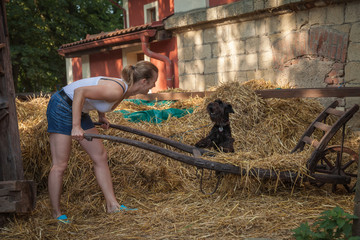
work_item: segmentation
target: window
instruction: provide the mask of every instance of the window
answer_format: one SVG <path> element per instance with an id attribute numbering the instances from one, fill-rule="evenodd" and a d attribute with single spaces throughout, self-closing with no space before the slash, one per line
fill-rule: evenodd
<path id="1" fill-rule="evenodd" d="M 155 8 L 151 8 L 147 9 L 147 18 L 146 23 L 150 23 L 156 21 L 156 8 L 154 7 Z"/>
<path id="2" fill-rule="evenodd" d="M 157 1 L 147 4 L 144 5 L 144 22 L 145 24 L 154 22 L 159 20 L 158 9 L 158 1 Z"/>

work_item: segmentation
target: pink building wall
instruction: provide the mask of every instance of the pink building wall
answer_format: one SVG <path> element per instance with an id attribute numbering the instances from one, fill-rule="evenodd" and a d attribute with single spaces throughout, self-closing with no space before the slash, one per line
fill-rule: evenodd
<path id="1" fill-rule="evenodd" d="M 99 76 L 120 77 L 123 66 L 122 63 L 122 50 L 120 49 L 118 50 L 110 51 L 102 53 L 98 53 L 90 55 L 90 72 L 91 76 Z"/>
<path id="2" fill-rule="evenodd" d="M 144 5 L 154 2 L 156 2 L 153 0 L 129 0 L 128 4 L 129 8 L 129 26 L 131 27 L 141 25 L 143 25 L 145 21 L 144 20 Z M 159 12 L 159 19 L 160 21 L 166 17 L 174 13 L 174 4 L 173 0 L 158 0 Z"/>
<path id="3" fill-rule="evenodd" d="M 82 61 L 80 57 L 74 57 L 76 58 L 72 58 L 72 65 L 73 77 L 73 81 L 74 81 L 78 80 L 82 78 Z"/>
<path id="4" fill-rule="evenodd" d="M 241 0 L 209 0 L 209 7 L 213 7 L 217 6 L 231 3 L 239 1 L 243 1 Z"/>

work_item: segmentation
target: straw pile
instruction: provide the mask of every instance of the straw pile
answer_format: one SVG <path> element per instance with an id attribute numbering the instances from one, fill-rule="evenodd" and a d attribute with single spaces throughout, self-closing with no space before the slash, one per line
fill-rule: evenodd
<path id="1" fill-rule="evenodd" d="M 227 175 L 220 185 L 216 194 L 210 196 L 199 193 L 199 181 L 194 168 L 157 154 L 122 144 L 104 141 L 108 153 L 115 191 L 119 202 L 130 207 L 138 207 L 138 211 L 110 215 L 105 213 L 104 199 L 93 174 L 91 161 L 75 141 L 64 181 L 64 189 L 62 199 L 62 210 L 74 221 L 69 225 L 59 225 L 51 218 L 49 201 L 47 191 L 47 176 L 50 168 L 51 160 L 47 133 L 46 112 L 47 98 L 36 98 L 26 102 L 17 101 L 17 106 L 22 152 L 26 179 L 33 179 L 37 185 L 37 207 L 30 215 L 15 215 L 0 233 L 0 239 L 243 239 L 249 237 L 263 237 L 277 239 L 291 239 L 292 230 L 305 221 L 314 221 L 322 211 L 338 206 L 351 213 L 353 208 L 353 195 L 333 194 L 329 185 L 319 189 L 307 183 L 295 186 L 288 186 L 278 181 L 264 181 L 246 176 Z M 307 127 L 323 108 L 317 101 L 296 99 L 261 99 L 254 93 L 254 89 L 273 88 L 278 87 L 263 81 L 251 81 L 246 83 L 230 82 L 217 87 L 214 95 L 207 98 L 196 98 L 169 104 L 169 106 L 140 106 L 124 101 L 118 108 L 133 111 L 173 107 L 182 108 L 195 107 L 194 113 L 181 118 L 171 118 L 158 125 L 145 122 L 141 123 L 132 123 L 127 121 L 118 113 L 108 113 L 108 118 L 113 124 L 125 125 L 193 145 L 210 131 L 212 125 L 206 111 L 207 104 L 218 98 L 233 105 L 236 114 L 231 114 L 231 125 L 235 142 L 235 153 L 219 153 L 214 157 L 203 157 L 209 160 L 230 163 L 245 169 L 258 168 L 270 169 L 276 171 L 293 171 L 302 174 L 306 174 L 305 163 L 311 152 L 310 148 L 298 154 L 289 154 Z M 166 147 L 151 140 L 112 129 L 107 131 L 99 130 L 103 134 L 130 138 Z M 204 190 L 210 192 L 215 185 L 214 178 L 204 178 Z M 358 146 L 360 140 L 349 134 L 352 146 Z M 96 115 L 92 115 L 93 119 L 97 120 Z"/>

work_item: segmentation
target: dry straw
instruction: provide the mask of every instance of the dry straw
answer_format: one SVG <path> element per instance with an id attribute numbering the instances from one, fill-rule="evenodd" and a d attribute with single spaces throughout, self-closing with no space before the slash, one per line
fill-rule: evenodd
<path id="1" fill-rule="evenodd" d="M 260 237 L 278 239 L 291 239 L 292 230 L 305 221 L 314 221 L 322 211 L 338 206 L 351 213 L 353 208 L 353 195 L 344 194 L 344 190 L 333 194 L 330 187 L 326 185 L 319 189 L 305 182 L 292 186 L 278 180 L 268 181 L 252 176 L 226 175 L 215 194 L 210 196 L 200 193 L 198 176 L 195 168 L 158 154 L 122 144 L 104 141 L 108 154 L 116 195 L 120 202 L 130 207 L 138 207 L 139 211 L 115 214 L 105 214 L 104 200 L 92 170 L 92 162 L 75 141 L 73 145 L 72 153 L 64 180 L 64 188 L 62 198 L 62 210 L 74 221 L 69 225 L 62 225 L 51 219 L 50 208 L 47 190 L 47 177 L 51 164 L 46 117 L 46 109 L 48 98 L 35 98 L 25 102 L 17 101 L 17 107 L 23 160 L 26 179 L 33 179 L 37 185 L 37 207 L 30 215 L 14 215 L 0 233 L 0 239 L 243 239 L 249 237 Z M 218 98 L 231 104 L 235 112 L 230 118 L 235 144 L 235 153 L 219 153 L 214 157 L 203 157 L 209 160 L 233 164 L 244 169 L 261 168 L 273 171 L 291 171 L 302 175 L 306 174 L 306 162 L 312 151 L 310 147 L 301 153 L 289 154 L 306 128 L 323 108 L 317 100 L 301 99 L 263 99 L 254 93 L 254 89 L 274 88 L 278 87 L 268 82 L 257 80 L 244 83 L 229 82 L 214 89 L 215 93 L 207 98 L 193 98 L 164 105 L 140 106 L 125 101 L 118 107 L 132 112 L 153 109 L 164 109 L 169 107 L 184 108 L 194 107 L 194 113 L 181 118 L 172 117 L 160 124 L 127 122 L 119 113 L 109 113 L 107 116 L 112 123 L 132 127 L 193 145 L 210 131 L 212 125 L 205 110 L 208 103 Z M 107 131 L 99 130 L 104 134 L 134 139 L 175 150 L 149 139 L 117 130 L 112 129 Z M 204 183 L 204 190 L 210 192 L 215 184 L 215 177 L 205 170 Z M 350 134 L 345 143 L 353 147 L 359 146 L 359 139 Z M 335 136 L 333 143 L 337 142 L 340 136 Z M 97 120 L 96 115 L 92 115 L 93 120 Z"/>

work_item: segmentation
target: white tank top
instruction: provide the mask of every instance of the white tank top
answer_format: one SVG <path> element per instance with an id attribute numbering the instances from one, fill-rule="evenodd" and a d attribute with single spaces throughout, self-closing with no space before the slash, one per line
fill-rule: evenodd
<path id="1" fill-rule="evenodd" d="M 79 80 L 71 83 L 63 88 L 65 93 L 73 100 L 74 94 L 74 90 L 80 87 L 98 85 L 100 79 L 114 81 L 114 79 L 119 80 L 124 83 L 125 87 L 125 89 L 119 84 L 123 89 L 125 94 L 128 90 L 128 86 L 126 82 L 119 78 L 112 78 L 101 76 L 97 76 L 99 77 L 93 77 Z M 85 98 L 85 100 L 82 111 L 83 112 L 87 113 L 92 110 L 96 110 L 100 112 L 110 112 L 117 101 L 113 102 L 109 102 L 102 100 L 96 100 Z"/>

